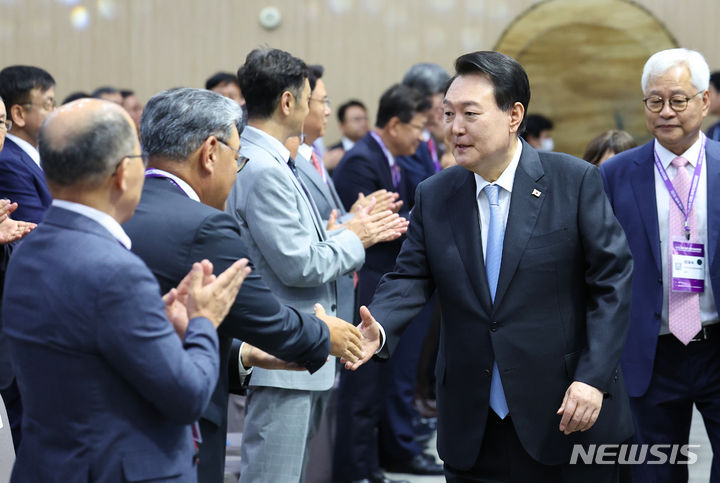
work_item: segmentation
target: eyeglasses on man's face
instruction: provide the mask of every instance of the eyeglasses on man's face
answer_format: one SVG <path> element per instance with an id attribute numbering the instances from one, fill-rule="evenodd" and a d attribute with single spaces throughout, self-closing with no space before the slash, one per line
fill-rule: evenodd
<path id="1" fill-rule="evenodd" d="M 218 141 L 226 147 L 235 153 L 235 159 L 237 163 L 237 172 L 239 173 L 245 166 L 247 164 L 248 158 L 240 154 L 240 146 L 236 149 L 231 146 L 223 140 L 218 138 Z"/>
<path id="2" fill-rule="evenodd" d="M 667 101 L 671 109 L 676 112 L 681 112 L 687 109 L 689 101 L 700 94 L 705 91 L 700 91 L 691 96 L 677 95 L 671 96 Z M 646 107 L 650 112 L 657 113 L 661 112 L 665 105 L 666 99 L 660 96 L 650 96 L 643 99 L 643 101 Z"/>
<path id="3" fill-rule="evenodd" d="M 37 104 L 32 102 L 23 103 L 22 106 L 26 106 L 39 107 L 49 112 L 54 110 L 57 106 L 57 101 L 53 98 L 48 98 L 43 101 Z"/>
<path id="4" fill-rule="evenodd" d="M 330 99 L 326 96 L 322 98 L 316 98 L 310 97 L 309 100 L 323 103 L 326 108 L 330 108 L 331 107 L 331 103 Z"/>

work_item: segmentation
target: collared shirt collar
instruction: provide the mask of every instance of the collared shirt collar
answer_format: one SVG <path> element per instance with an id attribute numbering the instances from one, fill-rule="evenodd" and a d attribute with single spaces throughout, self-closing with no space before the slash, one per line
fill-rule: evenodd
<path id="1" fill-rule="evenodd" d="M 74 212 L 92 219 L 109 231 L 123 246 L 129 250 L 131 249 L 131 240 L 118 222 L 108 214 L 86 205 L 59 199 L 54 199 L 51 205 Z"/>
<path id="2" fill-rule="evenodd" d="M 263 131 L 252 126 L 245 126 L 244 132 L 247 131 L 252 132 L 259 136 L 261 136 L 266 143 L 268 143 L 271 148 L 276 151 L 279 156 L 286 162 L 290 159 L 290 151 L 280 141 L 269 134 Z"/>
<path id="3" fill-rule="evenodd" d="M 192 187 L 186 182 L 180 178 L 173 174 L 156 168 L 146 169 L 146 174 L 156 174 L 170 179 L 175 182 L 180 189 L 190 198 L 200 203 L 199 197 Z"/>
<path id="4" fill-rule="evenodd" d="M 8 133 L 7 132 L 6 137 L 11 140 L 15 143 L 41 168 L 40 157 L 39 152 L 36 147 L 32 145 L 26 141 L 12 134 Z"/>
<path id="5" fill-rule="evenodd" d="M 698 138 L 685 152 L 680 155 L 687 160 L 692 167 L 695 167 L 700 155 L 700 150 L 703 140 L 704 134 L 700 131 Z M 662 164 L 665 169 L 668 170 L 672 160 L 679 156 L 670 151 L 659 143 L 657 139 L 655 139 L 654 144 L 655 149 Z"/>
<path id="6" fill-rule="evenodd" d="M 354 146 L 355 142 L 344 136 L 342 136 L 341 141 L 344 150 L 347 151 L 349 150 Z"/>
<path id="7" fill-rule="evenodd" d="M 512 193 L 512 191 L 515 175 L 519 162 L 523 147 L 522 143 L 518 137 L 517 142 L 517 147 L 511 161 L 500 176 L 494 183 L 510 193 Z M 476 184 L 476 199 L 480 194 L 486 185 L 492 184 L 476 173 L 474 173 Z"/>
<path id="8" fill-rule="evenodd" d="M 311 157 L 313 150 L 312 146 L 302 143 L 298 148 L 298 154 L 308 161 L 311 161 Z"/>

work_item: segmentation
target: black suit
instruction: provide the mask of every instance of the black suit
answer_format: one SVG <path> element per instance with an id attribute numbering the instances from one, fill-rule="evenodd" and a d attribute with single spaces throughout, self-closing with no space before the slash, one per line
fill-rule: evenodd
<path id="1" fill-rule="evenodd" d="M 513 184 L 495 303 L 491 300 L 483 258 L 474 174 L 460 166 L 447 169 L 422 183 L 418 188 L 409 230 L 394 272 L 383 277 L 369 309 L 386 330 L 387 340 L 381 355 L 388 358 L 408 322 L 422 308 L 435 289 L 443 312 L 437 365 L 438 437 L 439 456 L 450 466 L 461 469 L 471 468 L 480 454 L 488 415 L 492 361 L 498 364 L 512 422 L 523 448 L 532 458 L 547 466 L 568 463 L 572 443 L 620 443 L 633 433 L 628 402 L 619 365 L 628 326 L 632 264 L 627 241 L 605 197 L 599 173 L 594 166 L 567 155 L 537 152 L 524 142 Z M 560 417 L 555 415 L 572 380 L 586 383 L 606 393 L 599 418 L 590 430 L 565 436 L 558 430 Z"/>
<path id="2" fill-rule="evenodd" d="M 329 333 L 326 325 L 313 316 L 298 313 L 291 308 L 280 304 L 257 273 L 253 272 L 245 279 L 234 305 L 218 330 L 220 345 L 221 369 L 219 381 L 208 408 L 200 421 L 203 440 L 200 450 L 199 481 L 211 483 L 222 481 L 225 455 L 229 374 L 228 364 L 237 367 L 237 359 L 229 360 L 233 338 L 242 339 L 285 360 L 300 363 L 313 372 L 325 364 L 329 349 Z M 145 182 L 141 200 L 132 219 L 123 226 L 132 240 L 132 250 L 143 259 L 157 278 L 163 293 L 175 287 L 190 270 L 193 263 L 206 258 L 213 263 L 215 274 L 220 273 L 238 259 L 248 256 L 237 225 L 233 218 L 226 213 L 190 199 L 168 179 L 148 178 Z"/>

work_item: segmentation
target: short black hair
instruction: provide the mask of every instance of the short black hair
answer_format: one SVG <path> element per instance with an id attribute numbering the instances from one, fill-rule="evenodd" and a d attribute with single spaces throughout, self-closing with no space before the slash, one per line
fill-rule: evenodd
<path id="1" fill-rule="evenodd" d="M 230 83 L 234 84 L 239 87 L 239 82 L 237 76 L 231 73 L 227 72 L 217 72 L 206 80 L 205 85 L 205 89 L 211 90 L 218 86 Z"/>
<path id="2" fill-rule="evenodd" d="M 318 80 L 321 79 L 324 72 L 324 67 L 320 65 L 309 65 L 308 68 L 309 76 L 308 74 L 308 79 L 311 91 L 314 91 L 316 85 Z"/>
<path id="3" fill-rule="evenodd" d="M 524 133 L 522 135 L 523 139 L 527 139 L 527 135 L 539 138 L 542 132 L 548 130 L 552 130 L 554 126 L 553 122 L 548 118 L 539 114 L 529 114 L 525 116 L 526 124 Z"/>
<path id="4" fill-rule="evenodd" d="M 55 80 L 46 70 L 37 67 L 22 65 L 15 65 L 6 67 L 0 71 L 0 96 L 3 99 L 9 118 L 12 105 L 21 105 L 30 102 L 30 92 L 34 89 L 39 89 L 44 92 L 55 86 Z"/>
<path id="5" fill-rule="evenodd" d="M 430 109 L 431 104 L 428 98 L 419 91 L 411 87 L 401 84 L 395 84 L 385 91 L 381 97 L 376 120 L 376 127 L 381 128 L 385 127 L 390 120 L 394 117 L 398 117 L 401 122 L 406 123 L 411 121 L 415 114 L 425 112 Z"/>
<path id="6" fill-rule="evenodd" d="M 121 89 L 120 92 L 123 99 L 123 100 L 131 96 L 135 95 L 135 92 L 131 90 L 127 89 Z"/>
<path id="7" fill-rule="evenodd" d="M 516 102 L 521 103 L 527 114 L 530 98 L 530 89 L 528 77 L 522 66 L 514 59 L 502 53 L 493 51 L 479 51 L 465 54 L 457 58 L 455 64 L 456 73 L 448 84 L 448 88 L 458 76 L 471 75 L 483 75 L 492 83 L 494 90 L 494 98 L 499 109 L 508 112 Z M 525 130 L 526 119 L 524 118 L 518 130 L 519 135 Z"/>
<path id="8" fill-rule="evenodd" d="M 298 101 L 306 80 L 309 74 L 306 64 L 301 60 L 284 51 L 277 49 L 266 48 L 252 50 L 246 58 L 245 62 L 239 69 L 237 74 L 240 84 L 240 88 L 246 101 L 249 118 L 269 118 L 276 109 L 282 95 L 286 91 L 290 91 Z"/>
<path id="9" fill-rule="evenodd" d="M 366 106 L 360 101 L 355 99 L 351 99 L 339 106 L 337 112 L 337 116 L 338 120 L 341 124 L 345 122 L 345 115 L 348 108 L 353 107 L 359 107 L 363 109 L 363 110 L 367 112 Z"/>
<path id="10" fill-rule="evenodd" d="M 711 83 L 717 91 L 720 91 L 720 71 L 715 71 L 711 73 L 709 81 L 710 81 L 710 85 Z"/>
<path id="11" fill-rule="evenodd" d="M 87 98 L 91 98 L 92 96 L 88 93 L 80 91 L 76 91 L 66 96 L 62 102 L 63 105 L 74 101 L 80 99 Z"/>
<path id="12" fill-rule="evenodd" d="M 111 94 L 118 94 L 121 92 L 118 88 L 110 86 L 102 86 L 95 89 L 92 93 L 92 97 L 100 99 L 102 95 Z"/>

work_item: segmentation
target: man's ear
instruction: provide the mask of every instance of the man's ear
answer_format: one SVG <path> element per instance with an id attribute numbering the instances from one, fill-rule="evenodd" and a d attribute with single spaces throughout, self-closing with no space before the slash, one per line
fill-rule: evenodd
<path id="1" fill-rule="evenodd" d="M 520 102 L 516 102 L 511 108 L 509 112 L 510 122 L 509 126 L 511 133 L 517 133 L 520 126 L 525 115 L 525 110 L 523 106 Z"/>
<path id="2" fill-rule="evenodd" d="M 128 178 L 129 173 L 128 168 L 131 161 L 130 158 L 123 158 L 118 165 L 114 175 L 112 177 L 112 184 L 121 194 L 128 190 L 129 185 Z"/>
<path id="3" fill-rule="evenodd" d="M 216 162 L 217 162 L 219 154 L 219 150 L 222 149 L 221 143 L 219 141 L 215 136 L 209 136 L 202 144 L 199 151 L 199 168 L 204 173 L 212 173 Z"/>
<path id="4" fill-rule="evenodd" d="M 402 123 L 402 121 L 397 116 L 393 116 L 388 122 L 385 127 L 385 129 L 391 136 L 392 137 L 396 137 L 398 134 L 398 128 Z"/>
<path id="5" fill-rule="evenodd" d="M 289 91 L 284 91 L 281 96 L 278 107 L 282 113 L 285 117 L 289 116 L 294 108 L 295 104 L 295 96 Z"/>
<path id="6" fill-rule="evenodd" d="M 13 125 L 22 128 L 26 125 L 25 118 L 24 120 L 25 111 L 22 106 L 18 104 L 15 104 L 10 107 L 10 111 L 7 113 L 7 117 L 12 121 Z"/>

